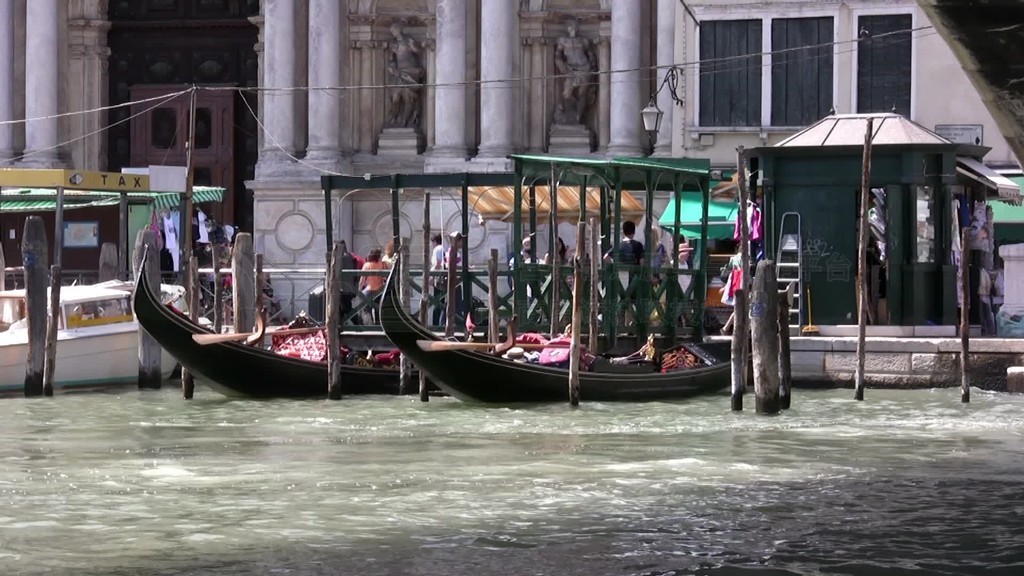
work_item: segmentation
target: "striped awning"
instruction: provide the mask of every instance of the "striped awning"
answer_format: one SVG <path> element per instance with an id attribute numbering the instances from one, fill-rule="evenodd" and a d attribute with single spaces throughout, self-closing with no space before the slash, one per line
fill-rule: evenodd
<path id="1" fill-rule="evenodd" d="M 215 187 L 195 186 L 193 189 L 193 203 L 196 204 L 210 202 L 222 202 L 225 189 L 221 187 Z M 154 205 L 157 210 L 164 209 L 174 209 L 179 207 L 181 198 L 181 193 L 155 193 Z"/>
<path id="2" fill-rule="evenodd" d="M 468 191 L 470 208 L 486 220 L 511 221 L 513 214 L 514 188 L 510 186 L 471 186 Z M 557 213 L 560 221 L 576 222 L 579 218 L 580 204 L 580 188 L 576 186 L 559 186 L 557 196 Z M 628 192 L 623 191 L 621 198 L 622 216 L 629 218 L 639 218 L 645 215 L 644 205 Z M 551 207 L 551 200 L 547 186 L 535 186 L 536 216 L 541 219 L 549 218 Z M 587 216 L 599 216 L 601 187 L 589 187 L 586 192 L 585 203 Z M 522 213 L 524 220 L 529 215 L 529 188 L 524 187 L 522 191 Z"/>
<path id="3" fill-rule="evenodd" d="M 44 212 L 56 210 L 56 192 L 51 189 L 10 189 L 0 192 L 0 212 Z M 94 207 L 117 206 L 120 202 L 120 194 L 115 192 L 99 192 L 66 190 L 64 194 L 64 209 L 69 210 Z M 127 198 L 129 203 L 134 205 L 151 203 L 157 209 L 177 209 L 180 205 L 181 192 L 129 192 Z M 218 202 L 223 201 L 224 187 L 193 187 L 193 203 Z"/>

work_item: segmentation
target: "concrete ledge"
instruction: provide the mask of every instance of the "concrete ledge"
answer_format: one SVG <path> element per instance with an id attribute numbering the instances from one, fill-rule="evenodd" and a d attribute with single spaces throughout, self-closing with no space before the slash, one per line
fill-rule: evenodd
<path id="1" fill-rule="evenodd" d="M 870 353 L 865 355 L 865 371 L 883 373 L 906 373 L 910 371 L 911 361 L 911 355 L 907 353 Z M 856 371 L 857 359 L 856 354 L 845 352 L 831 352 L 825 354 L 825 372 Z"/>

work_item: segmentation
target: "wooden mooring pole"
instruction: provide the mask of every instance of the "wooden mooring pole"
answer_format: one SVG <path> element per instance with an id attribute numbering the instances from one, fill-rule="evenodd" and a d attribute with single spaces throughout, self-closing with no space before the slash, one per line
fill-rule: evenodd
<path id="1" fill-rule="evenodd" d="M 50 286 L 48 323 L 46 336 L 43 384 L 43 395 L 48 397 L 53 396 L 56 361 L 56 346 L 59 327 L 60 308 L 61 268 L 60 264 L 55 264 L 50 267 Z"/>
<path id="2" fill-rule="evenodd" d="M 402 305 L 407 312 L 411 306 L 412 284 L 410 265 L 410 257 L 409 242 L 404 239 L 399 247 L 400 260 L 399 261 L 401 275 L 400 278 L 400 290 Z M 411 362 L 405 354 L 400 354 L 399 369 L 400 375 L 399 388 L 400 394 L 404 395 L 408 393 L 411 385 L 411 375 L 412 367 Z"/>
<path id="3" fill-rule="evenodd" d="M 751 293 L 750 310 L 755 397 L 755 409 L 757 413 L 774 414 L 780 412 L 780 383 L 779 360 L 778 317 L 777 276 L 775 264 L 772 260 L 763 260 L 758 263 Z"/>
<path id="4" fill-rule="evenodd" d="M 185 257 L 185 269 L 186 277 L 185 282 L 187 303 L 189 316 L 193 323 L 198 323 L 199 313 L 200 288 L 198 278 L 198 262 L 196 257 L 189 252 Z M 182 366 L 181 375 L 181 381 L 183 398 L 190 401 L 194 396 L 195 384 L 194 375 Z"/>
<path id="5" fill-rule="evenodd" d="M 235 236 L 234 248 L 232 254 L 232 282 L 233 326 L 235 334 L 253 331 L 255 323 L 256 297 L 255 274 L 255 258 L 252 237 L 250 233 L 240 233 Z"/>
<path id="6" fill-rule="evenodd" d="M 864 401 L 864 385 L 866 330 L 868 302 L 866 285 L 868 272 L 866 255 L 868 234 L 868 212 L 871 166 L 871 154 L 873 131 L 873 118 L 868 117 L 864 140 L 862 166 L 862 175 L 860 195 L 860 211 L 858 217 L 858 239 L 857 294 L 858 334 L 856 358 L 855 385 L 855 400 Z"/>
<path id="7" fill-rule="evenodd" d="M 741 284 L 735 293 L 733 335 L 731 345 L 731 409 L 738 412 L 744 408 L 742 399 L 747 383 L 750 333 L 749 329 L 748 298 L 751 273 L 749 247 L 750 232 L 747 211 L 747 203 L 749 199 L 746 174 L 746 157 L 745 150 L 741 145 L 737 150 L 738 187 L 739 191 L 738 212 L 740 227 Z"/>
<path id="8" fill-rule="evenodd" d="M 328 362 L 328 398 L 332 400 L 340 400 L 342 396 L 342 385 L 341 370 L 343 362 L 340 346 L 340 321 L 341 311 L 340 292 L 342 285 L 342 258 L 343 250 L 341 242 L 335 244 L 331 254 L 325 288 L 326 298 Z"/>
<path id="9" fill-rule="evenodd" d="M 254 293 L 253 312 L 254 323 L 256 318 L 261 318 L 265 326 L 268 321 L 267 312 L 264 302 L 265 298 L 264 289 L 266 282 L 265 274 L 263 270 L 264 266 L 264 255 L 261 253 L 254 253 Z M 259 348 L 263 348 L 265 343 L 265 333 L 253 344 Z"/>
<path id="10" fill-rule="evenodd" d="M 118 267 L 118 249 L 116 244 L 108 242 L 101 244 L 98 266 L 98 282 L 104 282 L 116 279 L 118 275 L 117 273 Z"/>
<path id="11" fill-rule="evenodd" d="M 429 305 L 432 286 L 430 274 L 431 262 L 430 213 L 431 196 L 429 192 L 424 192 L 423 227 L 422 281 L 419 317 L 421 325 L 428 326 L 427 321 L 430 307 Z M 419 375 L 419 397 L 422 402 L 429 402 L 426 374 L 421 369 Z"/>
<path id="12" fill-rule="evenodd" d="M 212 255 L 214 274 L 214 280 L 213 299 L 214 305 L 213 318 L 214 332 L 221 333 L 223 329 L 224 319 L 224 307 L 223 274 L 221 270 L 223 258 L 223 247 L 215 243 L 212 247 Z"/>
<path id="13" fill-rule="evenodd" d="M 492 343 L 500 342 L 499 327 L 498 294 L 498 272 L 497 270 L 499 253 L 497 249 L 491 248 L 488 263 L 488 341 Z"/>
<path id="14" fill-rule="evenodd" d="M 778 304 L 779 382 L 780 392 L 779 403 L 781 409 L 789 409 L 791 405 L 792 371 L 790 337 L 790 313 L 796 282 L 791 282 L 786 290 L 778 291 Z"/>
<path id="15" fill-rule="evenodd" d="M 599 220 L 595 217 L 590 219 L 590 225 L 588 229 L 589 240 L 588 245 L 590 290 L 589 295 L 589 330 L 587 343 L 591 353 L 597 354 L 599 349 L 598 340 L 599 320 L 598 322 L 600 295 L 599 291 L 600 285 L 600 233 Z"/>
<path id="16" fill-rule="evenodd" d="M 960 328 L 961 348 L 960 352 L 961 386 L 961 403 L 970 403 L 970 385 L 968 372 L 969 364 L 969 342 L 970 330 L 969 319 L 970 295 L 969 268 L 970 242 L 969 228 L 965 227 L 962 232 L 961 243 L 961 253 L 960 266 L 962 297 L 962 301 L 960 313 Z M 983 268 L 980 273 L 988 273 Z"/>
<path id="17" fill-rule="evenodd" d="M 447 264 L 446 310 L 445 327 L 445 337 L 454 337 L 455 327 L 457 275 L 456 277 L 459 249 L 459 245 L 461 238 L 461 232 L 457 232 L 450 235 L 450 243 L 448 251 Z M 471 335 L 465 334 L 467 340 Z"/>
<path id="18" fill-rule="evenodd" d="M 25 222 L 22 241 L 22 260 L 24 269 L 28 334 L 28 350 L 25 368 L 24 393 L 26 397 L 39 396 L 43 394 L 43 383 L 45 359 L 45 348 L 47 332 L 47 289 L 49 285 L 48 270 L 48 248 L 47 235 L 42 219 L 38 216 L 29 216 Z"/>
<path id="19" fill-rule="evenodd" d="M 161 360 L 162 350 L 159 344 L 140 324 L 138 328 L 138 389 L 160 389 L 162 377 L 161 370 Z M 133 263 L 135 281 L 138 283 L 144 273 L 152 290 L 160 285 L 159 253 L 157 249 L 156 234 L 153 230 L 147 228 L 138 231 L 134 246 Z"/>
<path id="20" fill-rule="evenodd" d="M 569 401 L 571 406 L 578 406 L 580 397 L 580 382 L 579 378 L 582 322 L 583 311 L 582 306 L 583 301 L 584 257 L 586 253 L 586 235 L 587 225 L 586 221 L 581 219 L 578 224 L 576 242 L 577 249 L 573 261 L 572 313 L 571 322 L 571 338 L 569 368 Z"/>

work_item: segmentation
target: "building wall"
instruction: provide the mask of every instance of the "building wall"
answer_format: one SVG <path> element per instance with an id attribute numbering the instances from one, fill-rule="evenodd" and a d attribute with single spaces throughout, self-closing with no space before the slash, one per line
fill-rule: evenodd
<path id="1" fill-rule="evenodd" d="M 771 50 L 770 22 L 774 19 L 791 18 L 829 17 L 833 19 L 835 45 L 833 53 L 833 102 L 836 113 L 857 113 L 857 42 L 859 17 L 889 14 L 911 14 L 914 29 L 911 52 L 911 119 L 933 130 L 939 125 L 950 124 L 981 125 L 983 132 L 983 145 L 992 148 L 984 160 L 993 166 L 1011 166 L 1017 164 L 1004 138 L 948 46 L 936 32 L 925 14 L 913 0 L 823 0 L 814 2 L 803 0 L 777 0 L 769 3 L 740 0 L 696 0 L 687 3 L 700 21 L 761 19 L 764 27 L 764 52 Z M 727 167 L 735 165 L 736 146 L 754 147 L 775 144 L 796 130 L 771 126 L 766 112 L 761 113 L 765 121 L 759 126 L 736 128 L 699 125 L 699 86 L 702 76 L 698 65 L 686 65 L 685 72 L 683 113 L 674 116 L 674 155 L 708 157 L 715 166 Z M 675 26 L 684 35 L 676 52 L 676 60 L 690 64 L 700 59 L 699 45 L 700 31 L 688 15 L 679 9 Z M 770 108 L 771 66 L 770 57 L 765 61 L 762 100 L 763 111 Z"/>

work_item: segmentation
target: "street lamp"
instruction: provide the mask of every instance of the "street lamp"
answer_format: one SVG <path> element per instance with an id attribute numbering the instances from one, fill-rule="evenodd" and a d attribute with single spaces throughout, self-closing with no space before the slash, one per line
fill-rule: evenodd
<path id="1" fill-rule="evenodd" d="M 677 93 L 678 82 L 683 71 L 681 67 L 673 66 L 668 68 L 665 72 L 664 78 L 650 98 L 648 105 L 640 111 L 645 131 L 649 134 L 652 148 L 654 147 L 659 129 L 665 112 L 659 108 L 657 104 L 657 99 L 658 95 L 667 85 L 673 102 L 681 106 L 683 102 Z"/>

